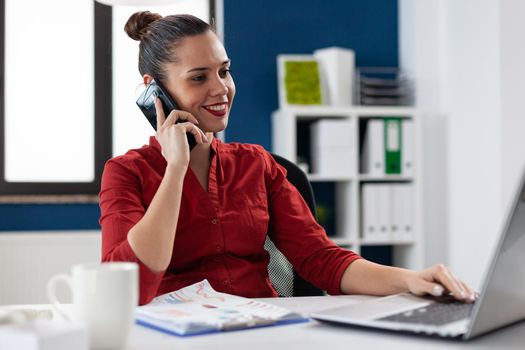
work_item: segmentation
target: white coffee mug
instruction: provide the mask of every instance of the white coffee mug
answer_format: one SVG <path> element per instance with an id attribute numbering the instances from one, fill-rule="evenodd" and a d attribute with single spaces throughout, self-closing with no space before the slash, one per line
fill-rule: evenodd
<path id="1" fill-rule="evenodd" d="M 74 265 L 71 270 L 71 276 L 64 274 L 57 274 L 50 279 L 47 286 L 47 295 L 55 311 L 66 319 L 83 322 L 88 330 L 91 349 L 117 349 L 125 347 L 129 333 L 134 321 L 134 311 L 138 304 L 138 267 L 137 263 L 117 262 L 108 263 L 94 263 Z M 70 317 L 56 297 L 56 284 L 61 281 L 65 282 L 72 291 L 73 303 L 72 313 Z"/>

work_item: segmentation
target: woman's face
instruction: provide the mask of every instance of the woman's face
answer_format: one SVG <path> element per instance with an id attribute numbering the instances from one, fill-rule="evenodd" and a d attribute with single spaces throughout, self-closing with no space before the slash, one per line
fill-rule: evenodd
<path id="1" fill-rule="evenodd" d="M 180 109 L 190 112 L 199 121 L 199 127 L 205 132 L 218 132 L 224 130 L 227 126 L 229 114 L 235 93 L 235 85 L 229 70 L 230 62 L 224 47 L 217 37 L 213 32 L 209 31 L 203 34 L 184 38 L 176 49 L 177 62 L 168 64 L 166 68 L 167 76 L 166 88 L 176 101 Z"/>

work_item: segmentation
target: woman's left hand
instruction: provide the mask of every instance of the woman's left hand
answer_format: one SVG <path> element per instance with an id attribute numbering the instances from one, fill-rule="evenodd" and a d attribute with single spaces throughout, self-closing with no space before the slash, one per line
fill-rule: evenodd
<path id="1" fill-rule="evenodd" d="M 474 302 L 479 294 L 464 282 L 458 279 L 448 268 L 441 264 L 436 265 L 421 271 L 414 271 L 408 279 L 407 284 L 409 290 L 412 294 L 419 295 L 429 294 L 435 296 L 440 296 L 447 292 L 451 294 L 455 299 L 466 302 Z"/>

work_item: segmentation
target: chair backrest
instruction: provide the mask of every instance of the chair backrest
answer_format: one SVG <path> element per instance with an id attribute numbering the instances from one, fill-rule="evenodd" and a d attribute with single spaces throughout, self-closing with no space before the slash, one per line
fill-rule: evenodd
<path id="1" fill-rule="evenodd" d="M 271 282 L 279 295 L 284 297 L 293 296 L 317 296 L 324 295 L 324 292 L 303 279 L 297 274 L 293 267 L 283 254 L 278 249 L 268 237 L 265 243 L 265 249 L 270 253 L 270 263 L 268 269 Z M 297 188 L 307 204 L 314 217 L 317 218 L 315 200 L 313 190 L 309 181 L 305 173 L 294 163 L 278 155 L 272 154 L 277 163 L 284 167 L 287 171 L 287 180 Z"/>

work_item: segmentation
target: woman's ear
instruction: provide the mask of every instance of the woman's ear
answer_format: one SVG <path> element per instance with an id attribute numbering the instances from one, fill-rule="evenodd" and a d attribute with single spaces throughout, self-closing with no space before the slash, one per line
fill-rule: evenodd
<path id="1" fill-rule="evenodd" d="M 143 79 L 143 83 L 144 81 L 145 86 L 148 86 L 151 82 L 153 79 L 153 77 L 152 76 L 148 74 L 144 74 Z"/>

